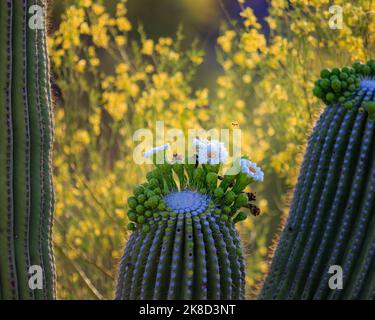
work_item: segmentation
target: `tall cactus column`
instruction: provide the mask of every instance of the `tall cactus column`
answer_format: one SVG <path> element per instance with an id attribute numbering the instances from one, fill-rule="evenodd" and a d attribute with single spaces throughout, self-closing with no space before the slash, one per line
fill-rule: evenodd
<path id="1" fill-rule="evenodd" d="M 325 70 L 321 71 L 321 78 L 315 83 L 314 94 L 325 102 L 327 106 L 311 135 L 295 192 L 289 216 L 274 256 L 270 270 L 260 294 L 260 299 L 375 299 L 375 79 L 375 61 L 370 61 L 366 64 L 355 63 L 352 68 Z M 338 266 L 342 268 L 342 288 L 336 288 L 329 285 L 330 277 L 334 276 L 330 272 L 330 266 Z"/>
<path id="2" fill-rule="evenodd" d="M 52 131 L 52 112 L 51 93 L 49 81 L 49 68 L 46 45 L 45 15 L 46 9 L 46 1 L 28 0 L 2 0 L 0 4 L 0 299 L 51 299 L 55 298 L 54 283 L 54 266 L 51 242 L 52 214 L 53 210 L 53 194 L 51 172 Z M 29 285 L 30 276 L 38 273 L 30 266 L 38 266 L 37 270 L 42 270 L 42 289 L 36 289 Z"/>

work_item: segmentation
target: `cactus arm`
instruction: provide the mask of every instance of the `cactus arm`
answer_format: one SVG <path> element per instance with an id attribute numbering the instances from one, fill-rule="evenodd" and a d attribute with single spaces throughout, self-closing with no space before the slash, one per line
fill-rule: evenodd
<path id="1" fill-rule="evenodd" d="M 360 144 L 361 137 L 364 120 L 363 114 L 357 114 L 355 122 L 345 155 L 343 155 L 343 162 L 340 176 L 338 180 L 337 191 L 330 209 L 331 213 L 327 221 L 333 221 L 336 223 L 339 213 L 344 210 L 345 200 L 349 195 L 349 186 L 351 182 L 351 174 L 355 169 L 355 158 L 356 154 L 359 150 L 356 149 Z M 322 263 L 324 263 L 328 257 L 328 252 L 333 244 L 333 236 L 330 232 L 334 224 L 329 224 L 324 231 L 323 236 L 319 238 L 320 244 L 316 256 L 312 264 L 312 267 L 305 284 L 304 293 L 304 298 L 312 297 L 313 292 L 316 288 L 313 285 L 321 274 L 322 270 Z M 319 210 L 326 210 L 327 206 L 323 207 Z M 330 197 L 325 200 L 329 201 Z"/>
<path id="2" fill-rule="evenodd" d="M 345 261 L 344 271 L 351 264 L 350 260 L 343 260 L 342 258 L 347 246 L 347 242 L 350 238 L 350 235 L 352 231 L 352 227 L 355 223 L 356 217 L 360 203 L 362 190 L 360 187 L 367 175 L 363 167 L 363 163 L 362 163 L 356 167 L 353 181 L 352 180 L 349 196 L 343 201 L 346 201 L 341 211 L 339 212 L 344 212 L 339 233 L 336 237 L 335 241 L 335 245 L 328 259 L 327 258 L 328 263 L 326 269 L 324 270 L 327 274 L 322 277 L 320 283 L 314 296 L 317 299 L 321 299 L 326 297 L 329 295 L 330 291 L 327 285 L 329 275 L 327 271 L 328 270 L 328 266 L 337 264 L 340 265 Z M 363 145 L 363 143 L 366 139 L 362 139 L 361 147 L 359 154 L 364 157 L 363 151 L 369 148 Z M 351 250 L 355 250 L 355 248 L 350 246 Z M 346 281 L 345 271 L 344 273 L 344 278 Z"/>
<path id="3" fill-rule="evenodd" d="M 369 173 L 371 173 L 371 179 L 368 180 L 364 194 L 366 195 L 361 204 L 360 213 L 355 230 L 352 234 L 350 242 L 353 246 L 359 241 L 363 241 L 363 250 L 359 254 L 353 267 L 352 278 L 356 280 L 349 282 L 349 286 L 343 298 L 352 297 L 358 299 L 364 285 L 365 279 L 371 265 L 371 261 L 374 259 L 375 249 L 374 243 L 375 239 L 375 218 L 371 216 L 371 212 L 375 207 L 375 168 L 374 164 L 375 154 L 375 149 L 374 147 L 371 156 L 372 162 L 369 167 Z M 346 252 L 345 257 L 348 258 L 348 256 L 353 255 L 353 252 Z M 368 298 L 368 293 L 369 292 L 363 294 L 362 298 Z M 366 290 L 362 291 L 366 292 Z"/>
<path id="4" fill-rule="evenodd" d="M 13 195 L 12 189 L 13 181 L 12 167 L 13 165 L 13 137 L 11 108 L 12 46 L 11 40 L 12 28 L 12 14 L 13 8 L 12 1 L 1 1 L 0 4 L 0 209 L 2 212 L 0 215 L 0 272 L 0 290 L 2 299 L 14 299 L 18 296 L 18 292 L 16 275 L 14 238 Z"/>
<path id="5" fill-rule="evenodd" d="M 28 227 L 30 218 L 30 170 L 29 166 L 30 156 L 29 116 L 27 99 L 26 69 L 25 53 L 26 49 L 26 1 L 13 1 L 13 41 L 12 88 L 13 126 L 14 138 L 17 143 L 17 147 L 13 150 L 14 158 L 14 168 L 13 185 L 14 189 L 15 239 L 15 250 L 19 296 L 22 299 L 32 298 L 33 295 L 28 286 L 28 271 L 30 263 L 28 237 L 29 233 Z"/>
<path id="6" fill-rule="evenodd" d="M 348 289 L 352 280 L 352 269 L 354 262 L 361 263 L 358 261 L 354 261 L 359 253 L 363 250 L 362 245 L 363 236 L 365 235 L 364 230 L 356 231 L 358 224 L 361 226 L 361 220 L 363 218 L 363 211 L 360 210 L 361 204 L 363 200 L 363 195 L 365 195 L 363 187 L 368 177 L 367 164 L 373 134 L 374 124 L 372 120 L 367 123 L 361 144 L 356 171 L 348 201 L 345 208 L 345 214 L 342 223 L 344 225 L 351 225 L 350 232 L 344 232 L 346 228 L 340 228 L 340 232 L 336 241 L 340 244 L 339 240 L 343 239 L 347 244 L 340 247 L 339 259 L 336 258 L 337 264 L 343 264 L 343 269 L 344 283 L 347 283 L 347 287 Z M 324 297 L 328 296 L 332 296 L 332 292 L 324 290 L 323 286 L 319 286 L 318 293 L 324 292 Z M 368 217 L 362 221 L 364 223 L 368 223 Z M 335 261 L 331 256 L 330 261 Z M 346 289 L 344 293 L 348 293 Z"/>
<path id="7" fill-rule="evenodd" d="M 356 63 L 350 68 L 323 70 L 321 74 L 322 78 L 315 83 L 314 94 L 329 104 L 318 122 L 316 128 L 322 127 L 322 122 L 327 129 L 318 145 L 310 139 L 304 162 L 294 196 L 289 217 L 280 240 L 270 271 L 260 295 L 260 299 L 374 299 L 375 282 L 372 270 L 374 266 L 375 242 L 374 228 L 375 220 L 374 166 L 375 146 L 375 104 L 374 100 L 375 82 L 375 61 L 371 60 L 365 64 Z M 328 272 L 332 265 L 341 266 L 343 271 L 343 290 L 337 290 L 329 287 L 329 280 L 332 275 Z M 334 113 L 329 119 L 328 112 Z"/>
<path id="8" fill-rule="evenodd" d="M 300 258 L 295 272 L 296 272 L 289 294 L 290 298 L 294 297 L 301 287 L 303 288 L 304 282 L 302 278 L 305 273 L 308 266 L 311 265 L 316 246 L 319 244 L 320 233 L 324 230 L 325 225 L 328 227 L 329 222 L 335 217 L 329 217 L 328 222 L 325 218 L 323 214 L 327 209 L 330 199 L 335 196 L 334 191 L 336 190 L 338 181 L 336 175 L 339 174 L 339 170 L 342 166 L 343 154 L 348 143 L 350 130 L 353 126 L 355 119 L 353 111 L 346 114 L 340 127 L 339 132 L 333 146 L 332 151 L 333 155 L 325 167 L 328 169 L 325 181 L 320 184 L 316 184 L 318 188 L 322 185 L 325 185 L 315 199 L 310 199 L 309 204 L 306 210 L 306 215 L 308 214 L 313 218 L 304 251 L 302 253 L 302 258 Z M 319 170 L 321 173 L 323 170 Z"/>
<path id="9" fill-rule="evenodd" d="M 43 214 L 44 216 L 42 226 L 42 251 L 47 291 L 47 295 L 48 299 L 52 299 L 56 297 L 55 288 L 55 267 L 52 248 L 52 225 L 53 221 L 52 217 L 53 207 L 52 163 L 52 146 L 53 142 L 52 111 L 51 86 L 50 84 L 49 63 L 46 40 L 47 27 L 45 22 L 43 29 L 36 30 L 37 34 L 37 50 L 38 80 L 38 93 L 40 98 L 43 132 L 43 158 L 41 170 L 43 171 L 43 185 L 42 189 L 43 195 Z M 47 14 L 46 5 L 44 0 L 37 0 L 36 3 L 43 8 L 44 20 L 47 21 Z"/>
<path id="10" fill-rule="evenodd" d="M 302 169 L 296 189 L 292 204 L 290 213 L 286 225 L 288 229 L 285 227 L 280 239 L 270 270 L 267 281 L 265 283 L 260 294 L 260 298 L 275 298 L 276 291 L 276 287 L 280 280 L 280 278 L 283 274 L 285 264 L 288 257 L 286 253 L 293 244 L 298 231 L 297 226 L 303 219 L 301 207 L 307 197 L 307 191 L 311 184 L 311 177 L 313 172 L 315 172 L 322 149 L 322 142 L 328 130 L 329 125 L 334 115 L 334 108 L 327 108 L 319 120 L 316 128 L 314 128 L 302 167 Z"/>
<path id="11" fill-rule="evenodd" d="M 32 142 L 30 148 L 30 170 L 31 198 L 30 202 L 31 206 L 30 219 L 30 260 L 32 265 L 39 265 L 45 270 L 43 261 L 42 250 L 42 237 L 43 209 L 43 198 L 44 194 L 43 187 L 43 172 L 41 168 L 43 165 L 43 143 L 44 135 L 42 123 L 42 119 L 40 101 L 40 89 L 38 83 L 38 70 L 36 64 L 38 51 L 36 46 L 37 40 L 37 32 L 31 28 L 27 28 L 27 52 L 28 50 L 27 61 L 28 101 L 29 107 L 30 129 L 30 138 Z M 38 299 L 47 298 L 46 291 L 46 283 L 45 274 L 43 274 L 43 279 L 44 291 L 36 290 L 34 295 Z M 35 3 L 29 1 L 29 5 Z"/>
<path id="12" fill-rule="evenodd" d="M 47 37 L 45 29 L 37 31 L 29 26 L 29 7 L 38 3 L 46 14 L 45 0 L 1 0 L 0 11 L 0 128 L 0 261 L 0 290 L 2 299 L 51 299 L 55 297 L 54 264 L 50 254 L 48 260 L 44 258 L 43 248 L 49 248 L 50 253 L 52 244 L 50 228 L 48 232 L 49 236 L 45 236 L 45 216 L 51 221 L 52 212 L 51 163 L 51 155 L 52 131 L 46 129 L 45 123 L 51 123 L 51 99 L 43 99 L 44 93 L 48 93 L 50 88 L 45 40 L 42 48 L 40 39 Z M 43 289 L 30 290 L 29 285 L 29 269 L 31 265 L 41 266 L 43 273 Z M 44 206 L 45 199 L 49 199 L 50 206 Z M 48 180 L 49 187 L 44 184 Z M 44 146 L 47 140 L 48 147 Z"/>

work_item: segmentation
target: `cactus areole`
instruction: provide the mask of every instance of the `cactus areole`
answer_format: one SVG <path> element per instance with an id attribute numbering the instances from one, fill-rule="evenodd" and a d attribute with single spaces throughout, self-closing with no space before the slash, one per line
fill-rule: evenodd
<path id="1" fill-rule="evenodd" d="M 270 270 L 260 294 L 260 299 L 375 299 L 375 76 L 375 61 L 371 60 L 365 64 L 357 63 L 348 68 L 325 70 L 321 71 L 321 79 L 315 83 L 314 94 L 328 104 L 313 130 L 303 162 L 287 222 L 285 226 L 275 253 Z"/>
<path id="2" fill-rule="evenodd" d="M 46 5 L 45 1 L 27 0 L 0 0 L 0 7 L 0 299 L 53 299 L 55 295 L 55 275 L 52 251 L 51 231 L 52 227 L 53 197 L 51 173 L 52 129 L 52 108 L 46 40 L 45 19 Z M 32 15 L 29 11 L 32 6 L 38 10 L 33 12 L 42 23 L 28 24 Z"/>
<path id="3" fill-rule="evenodd" d="M 219 176 L 220 164 L 185 163 L 178 161 L 157 165 L 155 169 L 147 174 L 148 182 L 136 187 L 133 196 L 128 198 L 129 209 L 128 215 L 131 222 L 128 228 L 133 231 L 128 241 L 120 264 L 116 294 L 117 299 L 243 299 L 245 295 L 245 263 L 239 237 L 234 224 L 247 218 L 247 214 L 242 209 L 249 212 L 251 207 L 253 211 L 256 206 L 250 202 L 255 200 L 255 196 L 242 192 L 250 183 L 263 179 L 263 174 L 258 167 L 258 176 L 250 175 L 245 167 L 251 161 L 241 158 L 242 170 L 238 174 Z"/>

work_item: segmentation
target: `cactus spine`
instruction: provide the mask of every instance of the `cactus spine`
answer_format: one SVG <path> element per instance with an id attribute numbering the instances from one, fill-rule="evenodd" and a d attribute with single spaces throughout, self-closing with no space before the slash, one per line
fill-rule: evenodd
<path id="1" fill-rule="evenodd" d="M 237 212 L 242 208 L 247 208 L 258 214 L 258 208 L 250 201 L 255 201 L 255 195 L 242 192 L 250 183 L 263 179 L 263 172 L 248 160 L 242 159 L 243 171 L 235 175 L 218 176 L 220 165 L 177 163 L 156 165 L 156 169 L 147 174 L 148 182 L 136 187 L 133 195 L 128 200 L 129 208 L 128 217 L 132 222 L 128 227 L 133 231 L 126 246 L 119 268 L 116 299 L 243 299 L 245 295 L 245 266 L 241 243 L 234 225 L 248 217 L 244 211 Z M 248 165 L 252 165 L 253 173 L 252 178 L 247 175 Z M 174 179 L 174 174 L 178 177 L 179 187 Z"/>
<path id="2" fill-rule="evenodd" d="M 47 56 L 45 23 L 42 28 L 30 28 L 29 23 L 32 14 L 43 14 L 37 18 L 45 22 L 46 3 L 40 0 L 7 0 L 0 2 L 0 299 L 53 299 L 55 295 L 54 265 L 51 242 L 53 195 L 51 172 L 52 131 L 52 107 L 49 77 L 49 64 Z M 29 286 L 29 268 L 35 264 L 43 269 L 43 289 L 32 290 Z M 29 13 L 29 7 L 37 4 L 40 11 Z"/>
<path id="3" fill-rule="evenodd" d="M 370 61 L 366 64 L 356 63 L 350 68 L 323 70 L 320 79 L 315 83 L 314 94 L 328 104 L 316 125 L 310 138 L 288 218 L 275 253 L 270 270 L 260 294 L 260 299 L 375 299 L 375 110 L 375 61 Z M 343 290 L 333 290 L 329 287 L 330 267 L 334 265 L 341 266 L 343 271 Z"/>

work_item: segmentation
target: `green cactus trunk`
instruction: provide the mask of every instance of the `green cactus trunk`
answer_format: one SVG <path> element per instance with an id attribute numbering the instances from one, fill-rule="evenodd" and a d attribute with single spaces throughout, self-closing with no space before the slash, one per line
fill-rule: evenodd
<path id="1" fill-rule="evenodd" d="M 245 299 L 245 261 L 242 251 L 242 246 L 235 225 L 247 218 L 247 213 L 238 209 L 246 208 L 255 215 L 259 213 L 259 209 L 251 202 L 256 200 L 255 194 L 242 192 L 250 183 L 263 180 L 263 172 L 247 159 L 238 160 L 244 172 L 237 170 L 236 174 L 228 173 L 222 177 L 218 175 L 222 164 L 211 165 L 179 161 L 169 163 L 164 152 L 165 164 L 156 165 L 156 169 L 147 174 L 147 182 L 135 188 L 134 193 L 128 200 L 129 208 L 128 214 L 129 220 L 135 222 L 128 225 L 129 230 L 133 231 L 126 246 L 119 268 L 116 295 L 116 299 L 153 299 L 157 300 L 194 299 L 204 300 L 209 299 Z M 258 172 L 252 176 L 248 171 L 248 165 Z M 201 143 L 200 152 L 206 145 Z M 159 156 L 162 151 L 156 151 Z M 174 155 L 180 159 L 180 155 Z"/>
<path id="2" fill-rule="evenodd" d="M 126 247 L 120 267 L 116 299 L 155 299 L 159 300 L 168 299 L 243 299 L 245 295 L 245 269 L 241 246 L 234 224 L 222 221 L 215 211 L 214 207 L 208 203 L 207 196 L 193 191 L 184 191 L 169 194 L 181 204 L 188 198 L 194 199 L 189 206 L 196 201 L 201 204 L 194 210 L 188 209 L 193 213 L 187 212 L 177 214 L 175 210 L 168 212 L 156 217 L 147 233 L 139 229 L 133 232 Z"/>
<path id="3" fill-rule="evenodd" d="M 0 4 L 0 299 L 55 299 L 55 274 L 51 240 L 53 201 L 53 193 L 51 171 L 52 133 L 52 103 L 49 79 L 49 64 L 47 53 L 45 22 L 42 28 L 32 28 L 29 22 L 35 12 L 29 12 L 30 6 L 39 5 L 42 20 L 45 21 L 46 3 L 42 1 L 2 0 Z M 29 289 L 29 267 L 36 265 L 43 269 L 43 289 Z"/>
<path id="4" fill-rule="evenodd" d="M 350 68 L 327 70 L 322 71 L 322 79 L 317 81 L 314 93 L 329 104 L 318 121 L 310 138 L 288 218 L 275 253 L 270 270 L 260 294 L 259 299 L 375 299 L 375 128 L 374 103 L 375 81 L 372 76 L 375 72 L 375 62 L 369 61 L 367 65 L 355 64 Z M 343 289 L 330 288 L 329 281 L 333 274 L 329 273 L 330 266 L 341 266 L 343 273 Z M 340 88 L 344 88 L 342 96 Z M 351 82 L 354 86 L 348 87 Z"/>

